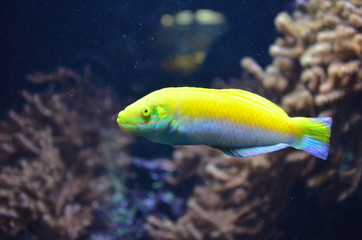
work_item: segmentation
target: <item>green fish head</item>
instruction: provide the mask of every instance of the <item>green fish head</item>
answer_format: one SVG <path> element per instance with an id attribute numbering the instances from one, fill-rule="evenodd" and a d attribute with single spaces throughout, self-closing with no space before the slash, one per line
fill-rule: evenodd
<path id="1" fill-rule="evenodd" d="M 145 137 L 151 140 L 159 136 L 168 129 L 173 118 L 173 114 L 167 109 L 167 107 L 158 103 L 149 103 L 144 101 L 140 100 L 130 105 L 123 110 L 119 112 L 117 119 L 118 126 L 122 129 L 126 131 L 136 135 Z"/>

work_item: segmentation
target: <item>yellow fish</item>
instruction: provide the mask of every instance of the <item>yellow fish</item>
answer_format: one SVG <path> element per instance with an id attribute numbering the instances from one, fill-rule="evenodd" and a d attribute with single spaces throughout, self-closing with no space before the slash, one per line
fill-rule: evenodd
<path id="1" fill-rule="evenodd" d="M 140 99 L 119 112 L 117 119 L 118 126 L 126 131 L 146 138 L 157 143 L 176 145 L 188 145 L 201 144 L 216 148 L 231 156 L 240 157 L 248 157 L 275 151 L 291 146 L 297 149 L 301 149 L 321 159 L 327 159 L 328 154 L 332 120 L 330 117 L 309 118 L 301 117 L 289 117 L 285 111 L 270 101 L 256 94 L 247 91 L 236 89 L 212 89 L 188 87 L 163 88 L 153 92 Z"/>

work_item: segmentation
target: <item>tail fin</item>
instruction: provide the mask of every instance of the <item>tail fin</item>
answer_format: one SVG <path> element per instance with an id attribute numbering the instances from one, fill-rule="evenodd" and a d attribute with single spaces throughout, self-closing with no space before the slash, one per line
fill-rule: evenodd
<path id="1" fill-rule="evenodd" d="M 297 145 L 292 147 L 303 150 L 321 159 L 326 160 L 328 156 L 329 150 L 329 140 L 331 131 L 332 119 L 331 117 L 306 118 L 299 118 L 292 118 L 300 128 L 302 133 L 302 136 Z"/>

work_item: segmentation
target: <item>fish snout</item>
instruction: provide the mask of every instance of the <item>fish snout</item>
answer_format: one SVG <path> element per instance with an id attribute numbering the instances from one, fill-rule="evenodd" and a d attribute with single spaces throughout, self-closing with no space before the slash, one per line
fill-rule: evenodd
<path id="1" fill-rule="evenodd" d="M 127 124 L 125 111 L 123 110 L 118 113 L 117 120 L 116 120 L 118 124 L 120 127 L 125 124 Z"/>
<path id="2" fill-rule="evenodd" d="M 135 131 L 135 129 L 137 129 L 142 122 L 140 121 L 143 120 L 139 117 L 139 113 L 135 111 L 131 111 L 128 109 L 124 109 L 118 113 L 117 120 L 116 120 L 119 127 L 124 130 L 131 132 Z"/>

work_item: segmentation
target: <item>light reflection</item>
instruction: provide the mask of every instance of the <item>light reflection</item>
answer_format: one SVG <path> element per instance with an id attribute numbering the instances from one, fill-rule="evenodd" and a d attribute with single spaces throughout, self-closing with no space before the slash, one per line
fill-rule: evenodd
<path id="1" fill-rule="evenodd" d="M 220 24 L 226 21 L 224 17 L 223 14 L 220 13 L 213 10 L 205 9 L 199 9 L 201 10 L 197 10 L 195 14 L 195 18 L 198 24 Z"/>
<path id="2" fill-rule="evenodd" d="M 209 9 L 200 9 L 195 11 L 188 10 L 184 10 L 171 14 L 170 13 L 162 15 L 160 19 L 159 40 L 155 44 L 155 49 L 159 50 L 161 46 L 164 53 L 160 60 L 162 67 L 170 71 L 186 73 L 190 74 L 195 72 L 201 65 L 204 61 L 211 45 L 227 28 L 227 22 L 225 17 L 222 13 Z"/>
<path id="3" fill-rule="evenodd" d="M 220 24 L 225 23 L 225 18 L 223 14 L 213 10 L 209 9 L 200 9 L 195 12 L 193 12 L 189 10 L 184 10 L 180 11 L 173 15 L 171 14 L 165 14 L 161 17 L 160 21 L 163 26 L 167 27 L 172 26 L 176 21 L 176 24 L 183 25 L 188 25 L 194 23 L 202 25 L 205 24 L 213 25 L 214 24 Z"/>
<path id="4" fill-rule="evenodd" d="M 185 10 L 178 12 L 175 16 L 175 20 L 177 24 L 182 25 L 188 25 L 192 23 L 193 23 L 194 15 L 192 11 L 186 10 Z"/>
<path id="5" fill-rule="evenodd" d="M 163 26 L 168 27 L 173 25 L 174 23 L 174 17 L 170 14 L 166 14 L 162 16 L 160 20 L 160 22 Z"/>

